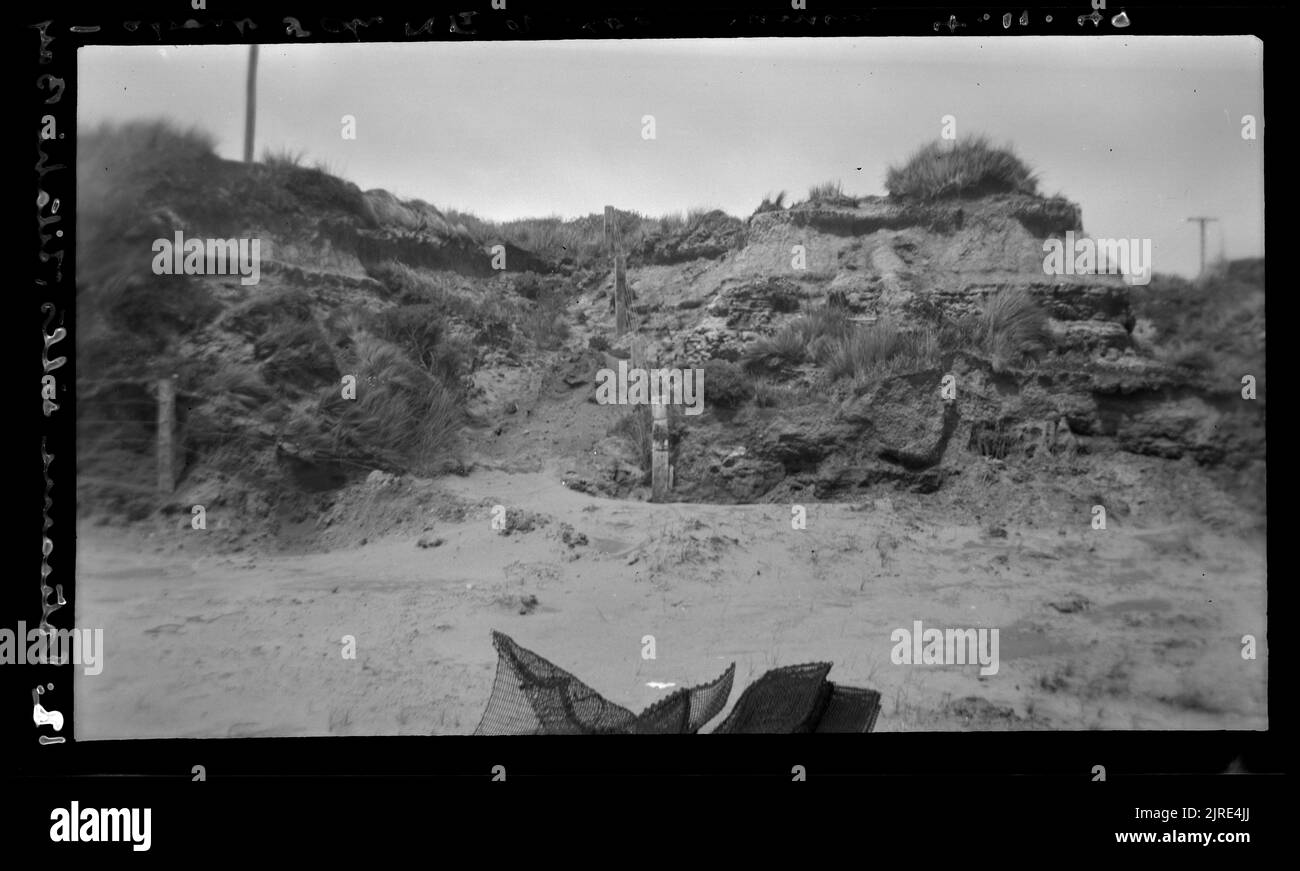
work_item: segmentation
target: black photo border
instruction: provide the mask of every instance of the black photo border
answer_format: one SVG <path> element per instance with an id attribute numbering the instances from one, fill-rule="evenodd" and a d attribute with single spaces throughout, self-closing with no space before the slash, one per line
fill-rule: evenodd
<path id="1" fill-rule="evenodd" d="M 508 0 L 509 11 L 492 12 L 489 2 L 228 2 L 209 0 L 207 12 L 191 10 L 188 0 L 76 7 L 66 3 L 33 4 L 24 10 L 18 90 L 24 94 L 21 130 L 37 130 L 37 153 L 22 160 L 25 176 L 36 162 L 37 250 L 22 252 L 35 298 L 21 309 L 39 315 L 43 337 L 42 375 L 55 376 L 57 398 L 37 412 L 42 450 L 42 600 L 25 570 L 6 584 L 5 624 L 37 625 L 60 584 L 66 607 L 50 612 L 51 623 L 69 622 L 76 604 L 75 551 L 75 245 L 76 51 L 80 46 L 324 42 L 455 42 L 468 40 L 623 39 L 672 37 L 923 36 L 935 39 L 1035 35 L 1253 34 L 1265 42 L 1266 116 L 1284 122 L 1279 55 L 1288 53 L 1269 33 L 1291 23 L 1281 8 L 1109 3 L 1099 23 L 1079 19 L 1091 11 L 1087 3 L 1043 5 L 954 3 L 939 5 L 877 6 L 808 0 L 806 12 L 791 10 L 789 2 L 579 3 Z M 801 765 L 807 778 L 974 779 L 1016 786 L 1030 807 L 1036 791 L 1096 782 L 1094 766 L 1104 765 L 1108 781 L 1219 789 L 1218 775 L 1234 762 L 1259 778 L 1284 771 L 1279 735 L 1285 715 L 1270 681 L 1268 730 L 1259 732 L 1114 732 L 876 733 L 864 736 L 740 736 L 729 738 L 666 736 L 648 742 L 616 737 L 475 739 L 467 736 L 75 741 L 71 665 L 3 667 L 9 775 L 65 799 L 71 782 L 84 790 L 114 783 L 194 782 L 193 766 L 203 765 L 206 780 L 242 785 L 284 783 L 328 794 L 319 779 L 333 777 L 396 782 L 414 777 L 489 782 L 502 765 L 508 779 L 733 777 L 796 780 Z M 1275 146 L 1267 154 L 1266 228 L 1275 232 L 1292 168 Z M 46 687 L 40 702 L 66 718 L 62 731 L 32 726 L 32 693 Z M 1269 547 L 1270 567 L 1285 583 L 1269 586 L 1270 612 L 1283 615 L 1287 572 L 1276 572 L 1279 548 Z M 1003 31 L 1001 14 L 1030 11 L 1030 24 Z M 18 442 L 17 467 L 35 461 L 35 440 Z M 44 118 L 57 121 L 57 139 L 41 139 Z M 1131 22 L 1121 33 L 1108 20 L 1122 10 Z M 38 744 L 39 735 L 66 738 L 59 744 Z M 1285 131 L 1274 129 L 1272 140 L 1285 144 Z"/>

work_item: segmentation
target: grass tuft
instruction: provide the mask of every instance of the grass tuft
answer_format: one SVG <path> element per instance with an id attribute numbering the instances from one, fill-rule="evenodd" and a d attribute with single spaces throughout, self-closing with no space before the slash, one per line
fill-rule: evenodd
<path id="1" fill-rule="evenodd" d="M 1037 196 L 1037 179 L 1029 167 L 1009 148 L 994 148 L 985 137 L 971 137 L 952 144 L 933 142 L 922 147 L 901 166 L 892 167 L 888 170 L 885 185 L 891 196 L 914 198 L 924 200 L 967 195 L 981 195 L 1015 192 Z"/>

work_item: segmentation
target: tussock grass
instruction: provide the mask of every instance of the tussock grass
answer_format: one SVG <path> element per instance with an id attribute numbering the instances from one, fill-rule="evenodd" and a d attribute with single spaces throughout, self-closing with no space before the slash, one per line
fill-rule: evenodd
<path id="1" fill-rule="evenodd" d="M 459 384 L 472 368 L 473 350 L 448 334 L 442 308 L 429 304 L 411 305 L 400 305 L 380 312 L 373 319 L 371 329 L 375 335 L 399 346 L 427 372 L 448 386 Z"/>
<path id="2" fill-rule="evenodd" d="M 384 284 L 399 303 L 406 305 L 432 305 L 445 317 L 458 317 L 468 324 L 480 330 L 484 341 L 497 342 L 508 338 L 521 313 L 517 298 L 497 293 L 477 294 L 463 293 L 450 286 L 439 276 L 412 268 L 398 261 L 388 261 L 369 267 L 369 275 Z"/>
<path id="3" fill-rule="evenodd" d="M 710 208 L 698 207 L 683 212 L 681 211 L 664 215 L 657 219 L 657 232 L 662 235 L 675 235 L 686 231 L 696 226 L 703 217 L 715 210 Z"/>
<path id="4" fill-rule="evenodd" d="M 781 191 L 774 198 L 770 193 L 766 195 L 761 203 L 755 210 L 753 214 L 758 214 L 766 212 L 782 210 L 786 207 L 785 204 L 786 191 Z"/>
<path id="5" fill-rule="evenodd" d="M 419 319 L 456 317 L 477 331 L 475 341 L 482 345 L 505 346 L 527 341 L 542 349 L 552 349 L 561 345 L 571 335 L 564 281 L 527 272 L 511 275 L 514 293 L 483 293 L 463 292 L 448 285 L 443 277 L 410 267 L 397 261 L 388 261 L 369 268 L 371 276 L 382 282 L 403 307 L 411 309 L 411 314 L 384 315 L 388 319 L 413 317 L 418 320 L 402 325 L 396 334 L 379 328 L 379 333 L 413 350 L 417 357 L 423 359 L 428 338 L 417 338 L 427 328 Z"/>
<path id="6" fill-rule="evenodd" d="M 863 374 L 881 369 L 900 351 L 903 335 L 896 324 L 882 321 L 858 328 L 835 344 L 829 352 L 826 367 L 832 378 L 857 377 Z"/>
<path id="7" fill-rule="evenodd" d="M 925 200 L 966 195 L 984 195 L 993 193 L 1014 192 L 1038 195 L 1037 178 L 1028 166 L 1009 148 L 993 147 L 985 137 L 969 137 L 950 145 L 935 141 L 920 148 L 901 166 L 891 167 L 887 173 L 885 185 L 891 196 Z"/>
<path id="8" fill-rule="evenodd" d="M 781 327 L 772 336 L 761 338 L 747 347 L 742 358 L 745 370 L 752 372 L 776 369 L 786 365 L 796 365 L 810 359 L 821 363 L 826 357 L 830 343 L 844 339 L 849 333 L 853 325 L 846 310 L 837 306 L 824 306 L 813 310 Z"/>
<path id="9" fill-rule="evenodd" d="M 428 475 L 436 474 L 443 462 L 452 458 L 465 417 L 463 397 L 459 392 L 410 359 L 401 347 L 366 333 L 358 333 L 353 340 L 357 386 L 356 400 L 343 400 L 336 385 L 322 392 L 319 413 L 325 422 L 331 450 L 337 455 L 371 456 L 380 459 L 393 467 Z"/>
<path id="10" fill-rule="evenodd" d="M 758 339 L 746 348 L 742 358 L 744 368 L 750 372 L 777 369 L 787 365 L 796 365 L 804 361 L 807 345 L 804 336 L 798 327 L 793 323 L 782 326 L 771 336 Z"/>
<path id="11" fill-rule="evenodd" d="M 286 145 L 278 149 L 265 148 L 262 153 L 261 162 L 275 168 L 303 168 L 306 157 L 305 150 L 291 148 Z"/>
<path id="12" fill-rule="evenodd" d="M 274 392 L 256 368 L 248 364 L 233 363 L 225 365 L 211 367 L 209 376 L 203 381 L 203 392 L 213 396 L 231 396 L 242 401 L 250 401 L 257 404 L 274 400 Z"/>
<path id="13" fill-rule="evenodd" d="M 975 320 L 972 338 L 974 345 L 985 352 L 997 368 L 1010 364 L 1019 364 L 1046 348 L 1050 341 L 1047 331 L 1045 314 L 1026 288 L 1002 288 L 986 300 Z"/>
<path id="14" fill-rule="evenodd" d="M 891 318 L 856 327 L 825 350 L 824 364 L 829 377 L 868 380 L 938 366 L 948 353 L 965 351 L 988 358 L 996 371 L 1011 366 L 1025 365 L 1050 346 L 1050 337 L 1046 329 L 1046 315 L 1028 291 L 1022 288 L 1004 288 L 989 297 L 977 313 L 952 323 L 936 318 L 910 330 Z"/>
<path id="15" fill-rule="evenodd" d="M 808 202 L 846 205 L 851 204 L 856 204 L 856 198 L 845 194 L 840 180 L 833 180 L 812 186 L 808 191 Z"/>
<path id="16" fill-rule="evenodd" d="M 840 181 L 836 180 L 821 183 L 810 188 L 808 198 L 813 201 L 827 200 L 839 198 L 843 196 L 842 185 Z"/>

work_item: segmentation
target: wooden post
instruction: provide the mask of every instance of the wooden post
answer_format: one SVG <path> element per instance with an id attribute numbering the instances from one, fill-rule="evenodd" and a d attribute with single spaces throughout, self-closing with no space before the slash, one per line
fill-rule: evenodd
<path id="1" fill-rule="evenodd" d="M 157 434 L 158 489 L 161 494 L 170 495 L 175 489 L 174 448 L 176 383 L 174 375 L 158 380 Z"/>
<path id="2" fill-rule="evenodd" d="M 659 401 L 651 403 L 652 415 L 652 428 L 651 432 L 652 444 L 652 489 L 651 502 L 667 502 L 671 488 L 671 471 L 669 465 L 669 429 L 666 402 Z"/>
<path id="3" fill-rule="evenodd" d="M 666 397 L 660 397 L 656 389 L 651 402 L 652 418 L 652 490 L 651 501 L 666 502 L 672 489 L 672 471 L 669 465 L 669 430 Z M 606 249 L 613 258 L 615 279 L 614 296 L 616 337 L 620 337 L 632 330 L 631 296 L 626 279 L 626 261 L 621 249 L 614 206 L 606 205 L 604 212 L 604 242 Z M 631 369 L 647 369 L 645 338 L 634 334 L 631 342 Z"/>
<path id="4" fill-rule="evenodd" d="M 646 369 L 645 346 L 645 342 L 644 338 L 638 335 L 634 335 L 631 342 L 630 355 L 630 368 L 635 370 L 638 369 Z"/>
<path id="5" fill-rule="evenodd" d="M 615 302 L 616 336 L 621 336 L 630 330 L 631 324 L 631 302 L 626 280 L 625 258 L 620 254 L 615 256 Z"/>

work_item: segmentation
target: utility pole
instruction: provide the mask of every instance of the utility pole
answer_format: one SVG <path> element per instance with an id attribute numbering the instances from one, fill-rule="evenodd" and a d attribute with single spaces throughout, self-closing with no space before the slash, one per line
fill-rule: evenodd
<path id="1" fill-rule="evenodd" d="M 258 44 L 251 44 L 250 48 L 247 77 L 246 114 L 244 150 L 244 163 L 253 163 L 253 155 L 256 109 L 256 74 L 258 59 Z"/>
<path id="2" fill-rule="evenodd" d="M 1206 223 L 1212 221 L 1219 221 L 1214 217 L 1195 216 L 1187 218 L 1187 222 L 1198 222 L 1200 227 L 1200 272 L 1198 277 L 1204 277 L 1205 273 L 1205 246 L 1206 242 L 1205 229 Z"/>

